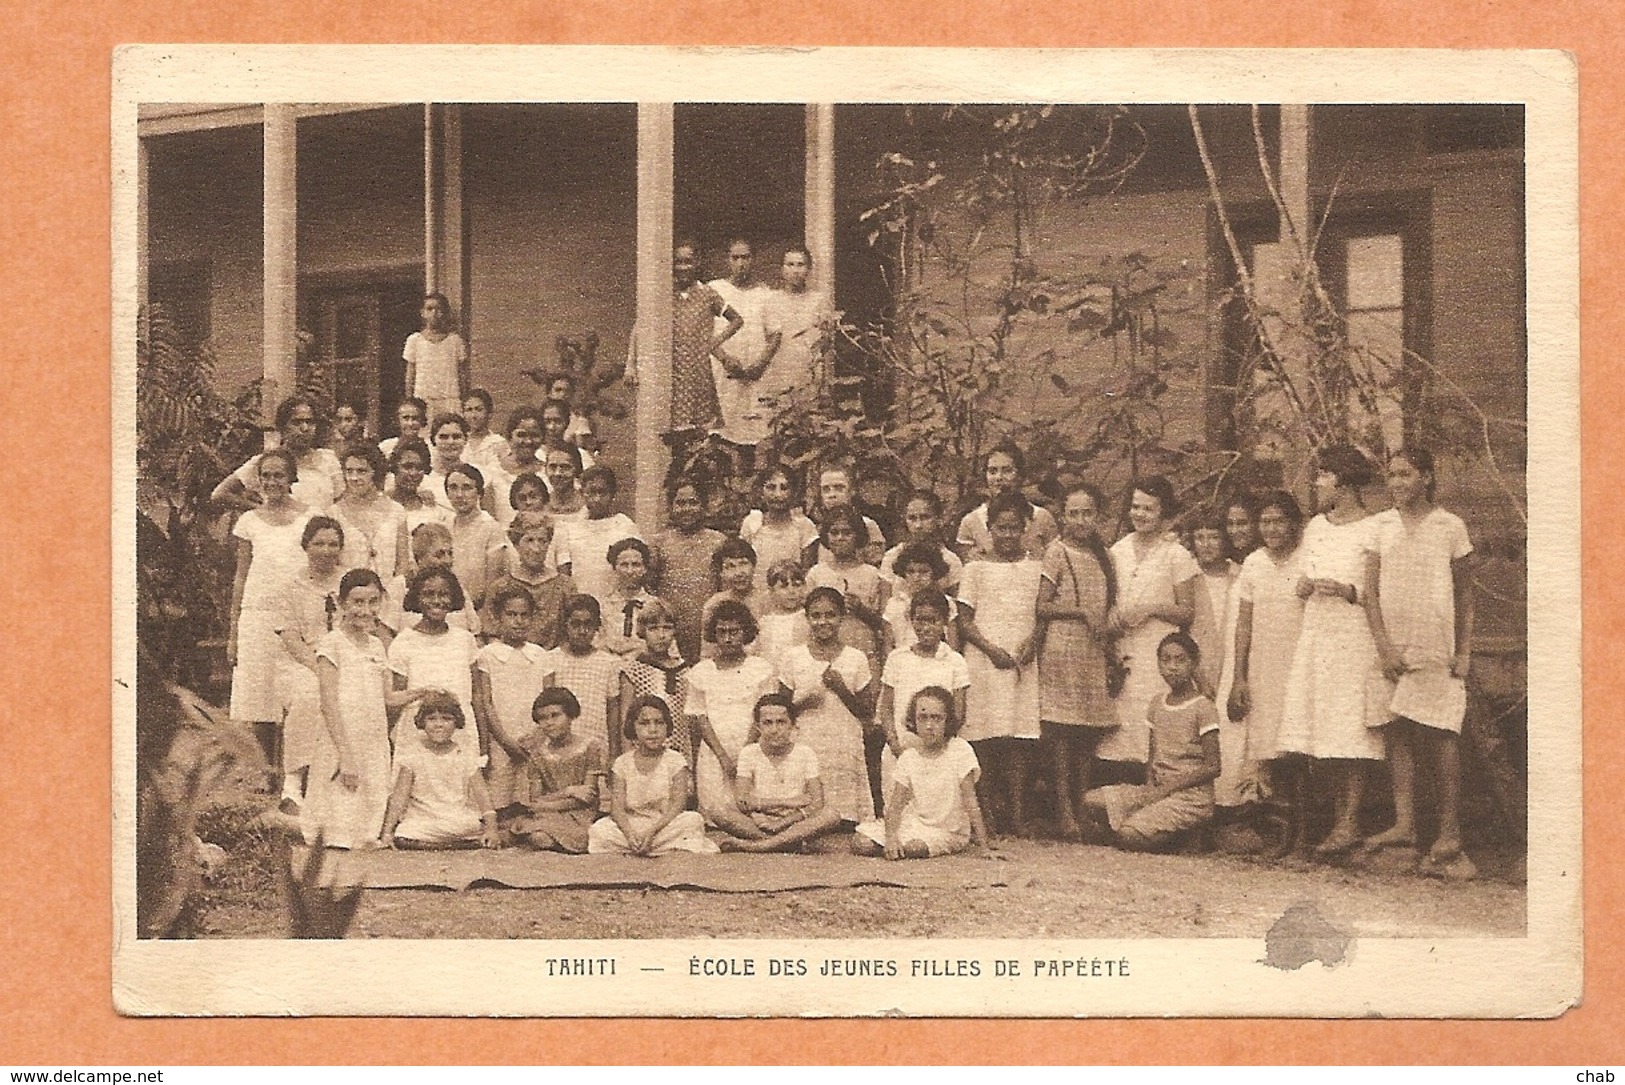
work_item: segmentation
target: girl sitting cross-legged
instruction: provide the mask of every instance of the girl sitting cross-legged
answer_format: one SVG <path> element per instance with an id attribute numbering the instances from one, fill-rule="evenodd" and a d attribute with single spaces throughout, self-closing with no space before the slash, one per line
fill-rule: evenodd
<path id="1" fill-rule="evenodd" d="M 818 759 L 810 747 L 797 743 L 796 709 L 788 693 L 771 693 L 759 698 L 753 710 L 759 741 L 744 747 L 739 755 L 735 780 L 737 808 L 714 811 L 718 826 L 730 836 L 721 843 L 724 851 L 777 852 L 798 850 L 806 843 L 840 827 L 841 813 L 825 804 Z"/>

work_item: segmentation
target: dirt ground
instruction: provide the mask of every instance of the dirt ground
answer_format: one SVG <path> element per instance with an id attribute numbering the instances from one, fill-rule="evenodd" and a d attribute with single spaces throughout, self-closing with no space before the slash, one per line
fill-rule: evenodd
<path id="1" fill-rule="evenodd" d="M 731 937 L 940 937 L 1067 938 L 1228 937 L 1261 938 L 1288 907 L 1308 903 L 1335 928 L 1356 937 L 1521 937 L 1525 931 L 1526 900 L 1519 858 L 1510 854 L 1476 854 L 1482 877 L 1470 883 L 1449 883 L 1410 875 L 1324 866 L 1293 869 L 1225 855 L 1145 855 L 1047 841 L 1008 841 L 999 859 L 1008 886 L 947 889 L 863 887 L 744 893 L 650 889 L 513 889 L 477 886 L 468 890 L 376 889 L 365 892 L 350 938 L 526 938 L 549 939 Z M 209 894 L 203 918 L 204 936 L 226 938 L 282 937 L 285 923 L 277 892 L 261 879 L 228 879 Z"/>

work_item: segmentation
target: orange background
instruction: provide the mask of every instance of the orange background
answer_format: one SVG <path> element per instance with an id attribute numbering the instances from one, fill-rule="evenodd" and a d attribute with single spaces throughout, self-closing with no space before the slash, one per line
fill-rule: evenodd
<path id="1" fill-rule="evenodd" d="M 304 0 L 64 4 L 13 0 L 0 27 L 0 258 L 7 345 L 0 371 L 7 419 L 0 433 L 5 537 L 3 591 L 6 771 L 0 793 L 0 1064 L 90 1064 L 432 1062 L 867 1062 L 968 1061 L 1139 1062 L 1618 1063 L 1625 1053 L 1625 880 L 1611 859 L 1625 850 L 1616 794 L 1625 781 L 1620 680 L 1598 645 L 1614 644 L 1621 625 L 1619 580 L 1598 575 L 1618 553 L 1619 502 L 1608 481 L 1621 475 L 1621 452 L 1594 440 L 1584 463 L 1587 652 L 1585 1005 L 1558 1020 L 1542 1022 L 721 1022 L 459 1021 L 424 1029 L 381 1020 L 133 1020 L 115 1016 L 110 1002 L 109 532 L 101 517 L 109 497 L 109 116 L 111 50 L 123 42 L 409 42 L 1080 46 L 1411 46 L 1575 49 L 1581 70 L 1583 393 L 1588 424 L 1611 422 L 1625 383 L 1607 350 L 1622 339 L 1622 308 L 1603 290 L 1625 279 L 1619 207 L 1625 163 L 1614 147 L 1625 109 L 1625 58 L 1615 4 L 1594 0 L 1521 5 L 1450 0 L 1274 0 L 1250 5 L 1138 0 L 1133 4 L 1008 2 L 976 8 L 964 0 L 665 2 L 628 19 L 625 4 L 464 2 L 329 3 Z"/>

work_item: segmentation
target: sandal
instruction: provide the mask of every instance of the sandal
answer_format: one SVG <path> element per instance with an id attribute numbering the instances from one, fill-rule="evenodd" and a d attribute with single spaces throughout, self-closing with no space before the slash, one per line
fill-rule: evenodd
<path id="1" fill-rule="evenodd" d="M 1447 847 L 1441 850 L 1436 844 L 1421 862 L 1420 870 L 1424 875 L 1441 878 L 1449 881 L 1464 882 L 1477 878 L 1477 867 L 1467 855 L 1458 847 Z"/>

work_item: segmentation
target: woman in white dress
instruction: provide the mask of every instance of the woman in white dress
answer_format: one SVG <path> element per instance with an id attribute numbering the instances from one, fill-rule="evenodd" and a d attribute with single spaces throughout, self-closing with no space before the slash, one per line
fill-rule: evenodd
<path id="1" fill-rule="evenodd" d="M 382 452 L 370 444 L 358 444 L 344 449 L 341 462 L 345 484 L 344 494 L 334 503 L 330 514 L 343 527 L 344 547 L 340 560 L 340 570 L 363 568 L 376 572 L 384 584 L 390 585 L 409 565 L 409 547 L 405 509 L 382 492 L 389 465 Z M 399 599 L 385 599 L 384 623 L 392 628 L 399 628 Z"/>
<path id="2" fill-rule="evenodd" d="M 1363 454 L 1349 445 L 1323 448 L 1316 456 L 1315 495 L 1320 512 L 1306 525 L 1302 547 L 1302 571 L 1295 591 L 1305 602 L 1303 622 L 1288 681 L 1277 741 L 1280 752 L 1304 754 L 1329 766 L 1332 781 L 1335 825 L 1313 852 L 1324 860 L 1346 855 L 1360 843 L 1357 816 L 1366 781 L 1368 762 L 1383 759 L 1382 725 L 1387 722 L 1387 694 L 1366 609 L 1377 547 L 1376 522 L 1365 510 L 1361 490 L 1375 480 L 1374 468 Z"/>
<path id="3" fill-rule="evenodd" d="M 798 743 L 811 749 L 817 758 L 826 806 L 843 820 L 856 823 L 871 819 L 874 813 L 865 757 L 864 724 L 873 716 L 875 685 L 867 657 L 860 651 L 841 642 L 840 631 L 847 601 L 836 587 L 815 588 L 808 596 L 804 607 L 810 630 L 810 642 L 788 648 L 781 659 L 780 682 L 795 701 Z"/>
<path id="4" fill-rule="evenodd" d="M 1170 520 L 1178 512 L 1171 484 L 1163 476 L 1150 476 L 1133 482 L 1128 515 L 1134 530 L 1109 548 L 1117 583 L 1117 604 L 1107 616 L 1107 633 L 1118 638 L 1118 653 L 1129 670 L 1116 699 L 1119 727 L 1103 739 L 1097 752 L 1098 759 L 1146 763 L 1151 750 L 1147 708 L 1167 690 L 1157 665 L 1158 645 L 1167 634 L 1190 627 L 1194 614 L 1196 580 L 1200 571 L 1194 558 L 1169 531 Z"/>

